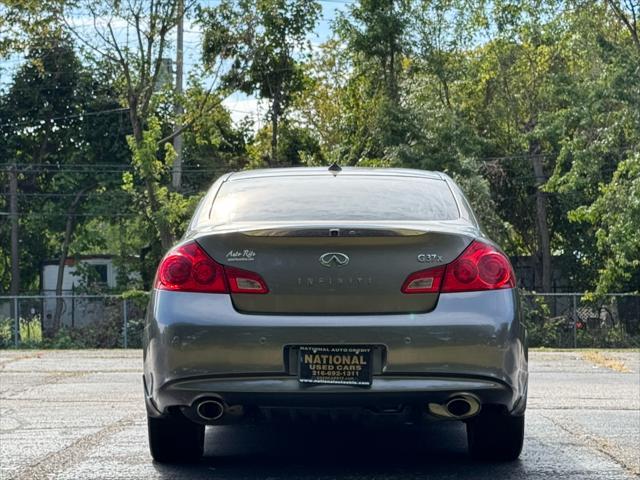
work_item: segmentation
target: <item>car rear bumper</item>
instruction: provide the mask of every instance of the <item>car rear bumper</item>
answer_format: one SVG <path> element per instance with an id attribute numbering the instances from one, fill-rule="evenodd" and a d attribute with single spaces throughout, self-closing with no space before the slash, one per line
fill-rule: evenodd
<path id="1" fill-rule="evenodd" d="M 423 405 L 429 402 L 441 403 L 460 392 L 472 394 L 483 404 L 497 404 L 516 414 L 524 409 L 527 383 L 526 334 L 521 324 L 516 290 L 498 290 L 486 292 L 470 292 L 441 295 L 435 310 L 423 314 L 300 316 L 248 315 L 235 311 L 229 297 L 224 295 L 155 291 L 151 300 L 145 332 L 144 381 L 150 415 L 162 415 L 169 407 L 188 407 L 204 397 L 219 397 L 228 405 L 312 407 L 344 406 L 375 407 L 388 404 Z M 296 347 L 301 345 L 372 345 L 379 354 L 374 357 L 373 382 L 370 388 L 339 385 L 302 385 L 297 380 Z"/>

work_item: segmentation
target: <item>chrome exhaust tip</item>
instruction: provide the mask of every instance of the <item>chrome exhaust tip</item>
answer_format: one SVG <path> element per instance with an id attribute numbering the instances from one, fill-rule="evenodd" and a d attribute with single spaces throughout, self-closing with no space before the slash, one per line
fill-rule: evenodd
<path id="1" fill-rule="evenodd" d="M 197 406 L 196 411 L 197 415 L 202 419 L 209 422 L 218 420 L 224 416 L 225 410 L 225 406 L 221 401 L 213 399 L 209 399 L 201 401 Z"/>
<path id="2" fill-rule="evenodd" d="M 440 417 L 455 419 L 464 419 L 469 418 L 480 412 L 481 405 L 478 399 L 474 396 L 467 394 L 457 394 L 443 404 L 430 403 L 428 406 L 429 411 L 433 414 Z"/>

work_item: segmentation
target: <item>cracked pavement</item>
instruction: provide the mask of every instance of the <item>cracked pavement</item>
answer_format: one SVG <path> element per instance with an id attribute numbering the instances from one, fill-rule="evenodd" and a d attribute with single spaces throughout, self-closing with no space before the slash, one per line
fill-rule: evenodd
<path id="1" fill-rule="evenodd" d="M 520 460 L 510 464 L 475 463 L 467 458 L 463 424 L 445 422 L 412 429 L 394 429 L 301 425 L 293 427 L 261 426 L 207 428 L 205 458 L 196 465 L 168 466 L 153 463 L 147 449 L 146 424 L 141 382 L 141 351 L 129 350 L 37 351 L 4 351 L 0 352 L 0 478 L 25 480 L 54 479 L 333 479 L 426 479 L 518 479 L 522 478 L 585 479 L 636 479 L 640 474 L 640 351 L 602 351 L 596 356 L 579 351 L 532 351 L 530 355 L 530 381 L 525 446 Z M 609 363 L 623 367 L 610 369 Z"/>

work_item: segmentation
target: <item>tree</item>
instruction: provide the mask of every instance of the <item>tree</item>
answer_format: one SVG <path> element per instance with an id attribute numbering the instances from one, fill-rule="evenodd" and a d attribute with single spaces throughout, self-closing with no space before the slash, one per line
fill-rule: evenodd
<path id="1" fill-rule="evenodd" d="M 0 105 L 0 121 L 3 139 L 3 157 L 12 162 L 19 172 L 17 182 L 21 218 L 19 222 L 25 231 L 21 236 L 22 284 L 32 286 L 39 274 L 39 255 L 45 258 L 52 253 L 65 261 L 68 242 L 62 242 L 60 250 L 49 249 L 47 243 L 47 233 L 54 235 L 60 231 L 54 225 L 66 220 L 71 221 L 73 213 L 66 203 L 55 197 L 69 191 L 82 182 L 82 175 L 56 172 L 56 168 L 42 168 L 49 166 L 74 163 L 81 155 L 82 137 L 76 134 L 80 120 L 73 115 L 82 110 L 84 100 L 83 73 L 68 38 L 58 32 L 32 42 L 24 63 L 15 76 Z M 83 198 L 78 198 L 75 202 L 76 207 Z M 32 237 L 33 231 L 42 233 Z M 69 228 L 69 236 L 74 232 Z"/>
<path id="2" fill-rule="evenodd" d="M 140 150 L 146 148 L 144 134 L 150 119 L 154 114 L 152 100 L 162 79 L 161 75 L 165 70 L 164 60 L 169 41 L 169 34 L 177 24 L 177 2 L 170 0 L 162 0 L 123 2 L 115 0 L 101 0 L 97 2 L 81 2 L 81 6 L 87 9 L 94 18 L 94 31 L 89 35 L 73 25 L 73 9 L 67 12 L 66 25 L 86 48 L 101 59 L 116 68 L 124 83 L 123 94 L 124 100 L 127 105 L 133 140 L 130 144 L 133 156 L 143 159 L 150 158 L 145 154 L 141 154 Z M 136 174 L 140 176 L 143 182 L 149 217 L 158 232 L 163 250 L 169 249 L 175 239 L 166 218 L 162 213 L 162 200 L 158 195 L 159 185 L 153 166 L 145 163 L 138 163 L 136 167 Z M 115 26 L 116 22 L 124 22 L 132 31 L 135 41 L 129 42 L 129 35 L 123 36 L 118 34 Z M 159 143 L 164 143 L 179 132 L 175 131 L 168 139 L 158 139 Z"/>
<path id="3" fill-rule="evenodd" d="M 638 292 L 640 288 L 640 237 L 637 233 L 640 222 L 640 165 L 640 154 L 636 153 L 619 164 L 610 183 L 601 185 L 600 195 L 591 205 L 581 207 L 569 214 L 571 218 L 580 221 L 587 221 L 596 227 L 596 236 L 597 244 L 602 260 L 599 264 L 599 277 L 595 290 L 595 294 L 604 294 L 618 290 L 626 290 Z"/>
<path id="4" fill-rule="evenodd" d="M 48 36 L 60 28 L 60 15 L 67 0 L 4 0 L 0 6 L 0 59 L 12 53 L 24 51 L 30 45 L 31 41 L 43 35 Z"/>
<path id="5" fill-rule="evenodd" d="M 235 2 L 225 0 L 218 6 L 211 9 L 201 9 L 199 22 L 204 26 L 203 56 L 206 64 L 212 65 L 221 60 L 230 62 L 230 68 L 223 76 L 223 84 L 231 90 L 236 90 L 249 94 L 255 94 L 270 101 L 269 115 L 271 123 L 271 155 L 269 162 L 272 167 L 278 165 L 282 160 L 278 158 L 278 130 L 280 119 L 284 117 L 295 93 L 303 89 L 303 75 L 299 59 L 309 47 L 307 36 L 316 24 L 320 9 L 318 2 L 314 0 L 261 0 L 257 2 L 242 0 Z"/>
<path id="6" fill-rule="evenodd" d="M 637 74 L 640 54 L 632 29 L 620 28 L 620 18 L 609 4 L 579 4 L 567 18 L 573 31 L 578 32 L 580 41 L 573 43 L 576 59 L 570 63 L 573 77 L 571 93 L 574 101 L 569 108 L 551 115 L 554 122 L 563 126 L 563 139 L 555 168 L 546 189 L 558 197 L 567 199 L 563 207 L 571 221 L 568 226 L 576 233 L 566 239 L 567 248 L 571 248 L 577 258 L 576 275 L 589 280 L 585 287 L 600 294 L 612 291 L 636 291 L 640 289 L 640 282 L 634 260 L 638 257 L 636 238 L 628 233 L 639 228 L 636 207 L 638 197 L 637 184 L 633 178 L 638 162 L 636 147 L 640 141 L 640 78 Z M 634 2 L 625 2 L 632 10 Z"/>
<path id="7" fill-rule="evenodd" d="M 217 7 L 198 10 L 198 19 L 204 28 L 204 65 L 180 100 L 186 111 L 178 119 L 172 107 L 177 99 L 163 74 L 173 28 L 179 18 L 175 3 L 168 0 L 83 0 L 72 7 L 66 1 L 47 0 L 45 13 L 32 0 L 13 0 L 4 3 L 0 31 L 8 41 L 0 46 L 0 56 L 16 46 L 32 45 L 30 62 L 15 77 L 10 90 L 0 96 L 0 154 L 23 165 L 18 181 L 21 196 L 34 195 L 28 202 L 20 198 L 25 285 L 35 286 L 38 257 L 85 252 L 102 248 L 120 253 L 122 265 L 136 265 L 146 288 L 151 284 L 156 260 L 181 232 L 193 206 L 213 177 L 228 170 L 264 166 L 325 164 L 334 161 L 344 165 L 398 166 L 447 171 L 463 186 L 488 232 L 513 255 L 532 256 L 539 291 L 556 289 L 551 272 L 561 270 L 573 290 L 638 290 L 637 197 L 637 146 L 640 142 L 640 47 L 637 30 L 638 2 L 632 1 L 482 0 L 363 0 L 350 4 L 334 24 L 334 38 L 311 50 L 308 38 L 319 16 L 316 0 L 225 0 Z M 269 100 L 269 124 L 255 133 L 246 125 L 234 126 L 221 101 L 233 90 Z M 177 130 L 184 132 L 185 189 L 180 194 L 169 188 L 173 152 L 168 142 Z M 132 167 L 109 176 L 72 171 L 89 158 L 94 165 L 109 157 Z M 83 45 L 83 57 L 75 57 L 71 46 L 47 52 L 46 39 L 66 28 Z M 95 26 L 74 25 L 75 6 L 94 16 Z M 117 201 L 117 209 L 133 217 L 117 222 L 103 213 Z M 35 165 L 70 167 L 36 174 Z M 8 244 L 8 228 L 0 225 L 1 245 Z M 8 282 L 7 267 L 0 264 L 3 286 Z M 66 9 L 66 26 L 60 26 L 61 6 Z M 79 117 L 84 112 L 114 112 Z M 187 12 L 195 11 L 193 2 L 186 4 Z M 125 134 L 132 136 L 123 149 Z"/>
<path id="8" fill-rule="evenodd" d="M 611 8 L 613 14 L 622 26 L 627 30 L 638 53 L 640 53 L 640 36 L 638 30 L 638 18 L 640 15 L 640 2 L 632 0 L 626 0 L 622 1 L 616 0 L 606 0 L 607 5 Z"/>
<path id="9" fill-rule="evenodd" d="M 246 148 L 247 139 L 252 134 L 244 125 L 234 126 L 229 112 L 223 105 L 220 96 L 208 91 L 197 78 L 198 74 L 194 74 L 186 91 L 184 101 L 187 112 L 191 112 L 187 119 L 191 127 L 184 132 L 183 167 L 188 171 L 194 172 L 201 171 L 200 175 L 186 175 L 183 184 L 185 194 L 205 191 L 216 177 L 233 170 L 240 170 L 246 167 L 248 163 Z M 199 114 L 200 106 L 206 103 L 209 105 L 206 110 L 206 114 Z M 205 96 L 209 96 L 209 100 L 204 100 Z"/>
<path id="10" fill-rule="evenodd" d="M 345 54 L 353 71 L 344 90 L 345 106 L 350 114 L 342 124 L 351 137 L 349 142 L 344 145 L 342 156 L 347 163 L 365 162 L 372 161 L 377 164 L 395 165 L 405 161 L 397 148 L 414 142 L 415 125 L 411 123 L 411 116 L 402 103 L 402 82 L 405 76 L 406 61 L 411 52 L 410 31 L 410 2 L 403 0 L 363 0 L 349 7 L 348 15 L 341 15 L 337 22 L 336 32 L 339 39 L 346 43 Z"/>
<path id="11" fill-rule="evenodd" d="M 315 166 L 325 164 L 325 160 L 322 155 L 321 149 L 317 139 L 309 129 L 298 126 L 293 122 L 287 120 L 281 125 L 280 132 L 280 140 L 278 143 L 278 158 L 287 158 L 291 166 Z M 271 131 L 270 126 L 267 125 L 258 131 L 247 148 L 250 161 L 249 166 L 253 168 L 258 168 L 263 167 L 269 156 Z"/>
<path id="12" fill-rule="evenodd" d="M 477 48 L 466 60 L 467 65 L 459 94 L 463 98 L 459 115 L 466 118 L 481 140 L 480 157 L 507 157 L 503 162 L 492 162 L 494 176 L 492 184 L 501 214 L 519 233 L 525 252 L 532 253 L 536 272 L 536 289 L 545 292 L 552 290 L 552 231 L 554 215 L 550 209 L 548 195 L 544 188 L 548 173 L 553 167 L 559 139 L 547 121 L 549 112 L 564 108 L 569 102 L 566 89 L 572 81 L 567 74 L 566 42 L 568 38 L 560 17 L 549 20 L 554 6 L 524 3 L 516 9 L 511 2 L 494 2 L 486 28 L 491 32 L 492 40 Z"/>
<path id="13" fill-rule="evenodd" d="M 356 113 L 351 109 L 346 109 L 345 98 L 346 85 L 351 73 L 345 56 L 337 39 L 333 39 L 317 47 L 312 56 L 304 65 L 305 80 L 303 89 L 295 95 L 293 104 L 299 124 L 308 130 L 310 135 L 314 135 L 317 140 L 323 156 L 330 163 L 335 161 L 343 164 L 347 162 L 346 156 L 339 153 L 346 140 L 345 120 Z"/>
<path id="14" fill-rule="evenodd" d="M 24 63 L 15 75 L 7 93 L 0 99 L 0 122 L 2 129 L 4 157 L 14 161 L 20 174 L 18 180 L 21 223 L 21 268 L 25 289 L 34 289 L 40 277 L 41 261 L 46 258 L 57 257 L 59 266 L 55 292 L 60 298 L 65 267 L 76 228 L 87 215 L 99 214 L 102 209 L 94 202 L 87 202 L 91 195 L 118 184 L 118 179 L 98 168 L 100 163 L 116 162 L 122 157 L 124 132 L 119 127 L 119 110 L 100 71 L 90 72 L 81 65 L 68 36 L 57 30 L 49 35 L 33 39 Z M 54 333 L 60 326 L 62 302 L 58 297 L 52 330 L 46 333 Z M 91 169 L 84 167 L 87 163 L 93 165 Z M 91 115 L 96 112 L 104 115 Z"/>
<path id="15" fill-rule="evenodd" d="M 403 0 L 362 0 L 349 8 L 349 16 L 342 15 L 339 19 L 337 27 L 338 34 L 348 42 L 348 47 L 355 58 L 355 64 L 359 74 L 363 74 L 365 68 L 372 67 L 373 71 L 370 75 L 374 88 L 383 88 L 386 98 L 397 105 L 400 99 L 399 83 L 402 71 L 402 60 L 410 52 L 410 44 L 408 40 L 408 33 L 410 6 L 410 2 Z"/>

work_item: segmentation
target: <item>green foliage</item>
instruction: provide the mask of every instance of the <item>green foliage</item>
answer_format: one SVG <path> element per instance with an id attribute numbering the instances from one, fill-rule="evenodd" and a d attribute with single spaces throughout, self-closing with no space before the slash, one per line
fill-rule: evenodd
<path id="1" fill-rule="evenodd" d="M 36 318 L 32 321 L 25 321 L 25 319 L 21 319 L 20 324 L 20 330 L 19 334 L 20 346 L 24 348 L 32 348 L 36 347 L 42 342 L 43 338 L 40 322 Z M 13 348 L 15 345 L 15 322 L 13 318 L 0 318 L 0 348 Z"/>
<path id="2" fill-rule="evenodd" d="M 589 206 L 582 207 L 570 214 L 570 219 L 587 221 L 596 227 L 597 246 L 601 256 L 601 268 L 596 290 L 596 294 L 602 294 L 628 286 L 640 284 L 640 236 L 638 232 L 640 221 L 640 154 L 636 153 L 626 160 L 620 162 L 610 182 L 601 186 L 601 195 Z"/>
<path id="3" fill-rule="evenodd" d="M 123 317 L 120 299 L 105 310 L 105 316 L 99 321 L 86 326 L 78 327 L 64 326 L 47 339 L 43 336 L 39 317 L 29 320 L 21 317 L 20 324 L 20 331 L 19 348 L 81 349 L 86 348 L 120 348 L 124 347 Z M 127 344 L 128 348 L 141 348 L 145 322 L 144 315 L 148 300 L 148 293 L 132 290 L 123 294 L 122 298 L 127 300 Z M 10 318 L 1 318 L 0 323 L 0 348 L 14 348 L 14 320 Z"/>
<path id="4" fill-rule="evenodd" d="M 577 312 L 573 312 L 572 305 L 553 316 L 550 309 L 553 298 L 540 295 L 532 295 L 523 291 L 521 297 L 521 307 L 523 318 L 523 322 L 528 334 L 529 347 L 573 348 L 575 335 L 575 345 L 579 348 L 624 348 L 640 346 L 640 336 L 632 331 L 627 331 L 621 323 L 617 322 L 613 324 L 601 321 L 602 318 L 592 312 L 598 312 L 601 303 L 595 303 L 582 299 L 576 304 Z M 563 304 L 570 297 L 561 297 L 559 305 Z M 611 309 L 611 302 L 607 305 Z M 574 321 L 576 324 L 574 331 Z"/>
<path id="5" fill-rule="evenodd" d="M 95 13 L 128 21 L 134 29 L 136 13 L 147 19 L 142 32 L 151 44 L 117 51 L 105 27 L 96 27 L 107 36 L 94 38 L 111 55 L 101 56 L 93 49 L 78 55 L 74 38 L 56 15 L 62 2 L 9 1 L 2 7 L 0 56 L 15 47 L 29 45 L 24 62 L 0 97 L 0 156 L 25 168 L 19 177 L 22 278 L 24 290 L 38 288 L 40 260 L 58 256 L 75 194 L 82 194 L 75 211 L 69 255 L 116 253 L 122 288 L 149 289 L 159 258 L 184 231 L 188 218 L 203 192 L 217 176 L 228 171 L 271 166 L 340 164 L 379 167 L 405 167 L 446 171 L 464 188 L 486 232 L 500 243 L 509 255 L 530 256 L 535 270 L 541 263 L 540 219 L 535 215 L 542 197 L 554 266 L 573 290 L 590 290 L 599 295 L 609 290 L 638 291 L 640 287 L 639 205 L 640 83 L 640 49 L 633 25 L 625 22 L 639 12 L 634 2 L 605 2 L 414 0 L 362 0 L 348 4 L 333 24 L 333 38 L 312 50 L 309 35 L 317 23 L 321 7 L 313 0 L 224 1 L 214 8 L 201 8 L 196 17 L 204 29 L 203 64 L 193 69 L 187 90 L 179 98 L 167 84 L 161 89 L 154 83 L 157 55 L 162 55 L 176 23 L 175 2 L 140 3 L 99 0 Z M 234 90 L 268 100 L 270 125 L 256 131 L 234 124 L 222 100 Z M 175 153 L 166 138 L 178 122 L 184 125 L 183 188 L 171 189 L 171 167 Z M 0 291 L 9 288 L 8 221 L 0 224 Z M 532 325 L 533 336 L 551 343 L 556 327 L 544 321 L 542 326 Z M 81 169 L 82 164 L 131 165 L 126 173 Z M 124 105 L 132 108 L 131 112 L 80 117 L 79 112 L 109 110 Z M 206 86 L 220 64 L 220 88 Z M 174 101 L 181 100 L 186 113 L 176 116 Z M 8 211 L 7 198 L 2 195 L 0 209 Z"/>
<path id="6" fill-rule="evenodd" d="M 317 166 L 325 163 L 318 141 L 308 129 L 296 126 L 290 122 L 286 122 L 280 126 L 280 138 L 278 144 L 278 157 L 282 165 L 293 166 Z M 250 159 L 249 168 L 264 168 L 269 166 L 269 161 L 271 145 L 271 136 L 272 132 L 270 126 L 266 126 L 257 132 L 252 142 L 247 148 L 247 152 Z"/>
<path id="7" fill-rule="evenodd" d="M 523 323 L 527 331 L 527 336 L 529 347 L 558 347 L 562 346 L 563 333 L 566 328 L 566 321 L 565 317 L 550 318 L 550 309 L 543 297 L 525 295 L 522 298 L 522 306 Z"/>
<path id="8" fill-rule="evenodd" d="M 60 256 L 65 230 L 65 222 L 71 209 L 76 219 L 99 213 L 109 213 L 101 202 L 89 201 L 116 187 L 117 179 L 98 168 L 88 169 L 82 165 L 121 162 L 127 156 L 120 114 L 81 118 L 78 112 L 113 108 L 119 105 L 112 97 L 111 84 L 103 78 L 102 74 L 82 64 L 75 52 L 69 35 L 56 31 L 31 40 L 29 51 L 5 93 L 0 96 L 0 155 L 8 162 L 15 162 L 21 173 L 18 177 L 21 242 L 20 257 L 22 291 L 35 290 L 38 286 L 41 261 Z M 9 226 L 7 222 L 0 225 L 1 255 L 9 261 L 3 246 L 9 246 Z M 9 269 L 1 268 L 0 289 L 6 291 L 9 283 Z M 111 208 L 127 205 L 122 196 L 109 203 Z M 2 209 L 8 210 L 6 197 Z M 83 253 L 90 249 L 81 244 Z M 78 202 L 74 205 L 75 195 L 79 195 Z M 8 177 L 3 173 L 3 181 Z"/>
<path id="9" fill-rule="evenodd" d="M 218 7 L 200 10 L 200 22 L 204 26 L 203 57 L 206 64 L 210 66 L 222 61 L 228 61 L 230 66 L 223 76 L 223 82 L 228 89 L 251 94 L 257 93 L 261 98 L 269 99 L 273 138 L 270 162 L 275 166 L 279 163 L 277 146 L 278 136 L 277 128 L 279 119 L 284 116 L 292 101 L 294 94 L 302 90 L 304 77 L 299 58 L 300 54 L 309 48 L 307 36 L 318 20 L 320 5 L 314 0 L 261 0 L 257 2 L 242 0 L 235 2 L 225 0 Z"/>
<path id="10" fill-rule="evenodd" d="M 122 188 L 133 197 L 140 209 L 145 213 L 144 217 L 148 219 L 160 236 L 160 241 L 166 242 L 162 238 L 162 233 L 166 232 L 170 236 L 166 241 L 172 240 L 181 234 L 199 199 L 198 196 L 186 197 L 179 192 L 171 191 L 167 185 L 163 182 L 163 178 L 168 174 L 175 158 L 175 151 L 170 143 L 164 143 L 161 147 L 159 142 L 162 136 L 161 124 L 155 116 L 148 119 L 147 129 L 143 131 L 141 141 L 129 135 L 128 141 L 132 154 L 132 161 L 133 171 L 123 173 Z M 164 243 L 163 247 L 168 248 Z"/>
<path id="11" fill-rule="evenodd" d="M 358 73 L 367 72 L 367 77 L 372 92 L 384 91 L 383 98 L 391 102 L 397 107 L 400 96 L 399 85 L 402 69 L 403 57 L 410 52 L 410 45 L 408 28 L 412 3 L 405 0 L 362 0 L 349 7 L 348 15 L 342 14 L 337 21 L 337 34 L 347 42 L 348 48 L 354 67 Z"/>
<path id="12" fill-rule="evenodd" d="M 588 330 L 579 330 L 577 333 L 577 344 L 578 348 L 635 348 L 640 347 L 640 335 L 629 335 L 620 328 L 614 328 L 603 332 L 596 332 Z"/>
<path id="13" fill-rule="evenodd" d="M 127 328 L 127 348 L 142 348 L 143 344 L 143 340 L 144 330 L 145 323 L 144 318 L 133 318 L 128 321 Z M 123 339 L 121 339 L 118 344 L 118 347 L 124 347 Z"/>
<path id="14" fill-rule="evenodd" d="M 500 244 L 502 248 L 511 251 L 517 251 L 517 246 L 519 243 L 519 239 L 515 230 L 510 223 L 502 219 L 498 213 L 496 204 L 492 196 L 490 183 L 486 178 L 479 174 L 479 166 L 476 160 L 462 158 L 459 167 L 453 174 L 454 178 L 467 197 L 482 227 L 492 239 Z"/>
<path id="15" fill-rule="evenodd" d="M 319 12 L 319 3 L 308 0 L 263 0 L 256 2 L 243 1 L 237 2 L 222 2 L 218 7 L 211 9 L 201 9 L 200 20 L 206 29 L 203 45 L 203 57 L 208 64 L 214 65 L 221 59 L 231 61 L 231 68 L 224 74 L 224 80 L 230 89 L 237 89 L 248 94 L 258 93 L 260 97 L 272 99 L 279 97 L 283 107 L 287 104 L 291 94 L 300 88 L 302 79 L 299 64 L 294 57 L 294 51 L 307 45 L 306 35 L 315 25 Z"/>
<path id="16" fill-rule="evenodd" d="M 399 166 L 446 171 L 462 185 L 487 232 L 504 246 L 508 254 L 532 257 L 533 266 L 540 269 L 542 253 L 538 197 L 544 202 L 547 214 L 541 217 L 551 235 L 549 248 L 554 266 L 572 290 L 637 290 L 640 286 L 636 237 L 628 233 L 640 229 L 635 203 L 635 187 L 626 173 L 614 181 L 614 174 L 631 155 L 640 140 L 640 78 L 637 74 L 639 53 L 628 28 L 620 29 L 621 19 L 602 4 L 581 3 L 575 9 L 559 2 L 480 2 L 472 5 L 457 0 L 391 1 L 355 3 L 337 22 L 336 38 L 328 42 L 307 65 L 307 86 L 295 101 L 304 124 L 317 136 L 324 159 L 348 165 Z M 625 195 L 630 204 L 609 219 L 605 215 Z"/>
<path id="17" fill-rule="evenodd" d="M 202 174 L 183 175 L 182 190 L 186 194 L 205 191 L 217 177 L 231 170 L 240 170 L 246 167 L 248 160 L 246 150 L 247 137 L 253 134 L 246 127 L 233 125 L 230 113 L 222 104 L 221 98 L 204 89 L 196 75 L 190 78 L 190 84 L 185 95 L 185 108 L 187 112 L 183 121 L 191 126 L 184 132 L 183 157 L 183 169 L 195 171 L 201 170 Z"/>
<path id="18" fill-rule="evenodd" d="M 0 59 L 28 48 L 33 40 L 39 37 L 48 35 L 52 32 L 56 32 L 61 28 L 60 21 L 60 13 L 64 6 L 69 3 L 65 0 L 4 0 L 0 6 Z"/>
<path id="19" fill-rule="evenodd" d="M 580 9 L 570 17 L 573 25 L 581 34 L 582 42 L 573 41 L 570 45 L 575 55 L 571 64 L 573 101 L 565 110 L 549 114 L 555 124 L 562 128 L 563 137 L 556 167 L 547 187 L 548 191 L 554 192 L 563 200 L 563 212 L 568 212 L 562 224 L 567 232 L 566 239 L 579 253 L 575 276 L 588 279 L 586 287 L 599 295 L 611 291 L 638 291 L 640 284 L 637 261 L 639 254 L 636 231 L 639 227 L 637 175 L 639 162 L 635 146 L 640 142 L 640 78 L 637 74 L 640 57 L 640 48 L 634 45 L 627 30 L 621 28 L 618 20 L 604 5 Z"/>

